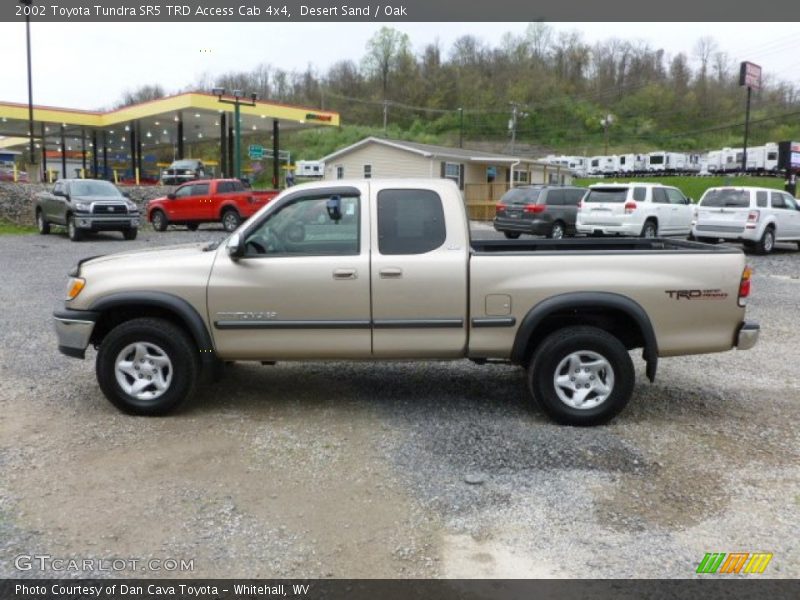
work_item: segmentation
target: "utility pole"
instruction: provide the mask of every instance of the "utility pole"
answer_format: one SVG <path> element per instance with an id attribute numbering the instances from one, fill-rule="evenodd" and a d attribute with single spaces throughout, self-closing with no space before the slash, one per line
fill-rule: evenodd
<path id="1" fill-rule="evenodd" d="M 518 105 L 515 101 L 511 103 L 512 109 L 512 114 L 511 118 L 509 122 L 509 128 L 511 131 L 511 153 L 513 156 L 515 149 L 516 134 L 518 111 Z"/>
<path id="2" fill-rule="evenodd" d="M 613 123 L 614 119 L 613 115 L 608 114 L 600 121 L 604 128 L 604 136 L 605 146 L 604 155 L 608 155 L 609 136 L 608 134 L 609 130 L 609 126 Z"/>
<path id="3" fill-rule="evenodd" d="M 458 110 L 460 115 L 459 136 L 459 148 L 463 148 L 463 126 L 464 122 L 463 120 L 464 114 L 464 110 L 460 107 Z"/>
<path id="4" fill-rule="evenodd" d="M 20 4 L 25 5 L 27 12 L 25 13 L 26 31 L 27 57 L 28 100 L 29 142 L 30 165 L 36 165 L 36 160 L 34 133 L 33 99 L 32 92 L 32 60 L 31 45 L 30 22 L 30 16 L 33 0 L 20 0 Z M 33 174 L 31 171 L 31 178 Z"/>
<path id="5" fill-rule="evenodd" d="M 383 101 L 383 127 L 384 137 L 387 137 L 388 110 L 388 102 L 385 98 Z"/>

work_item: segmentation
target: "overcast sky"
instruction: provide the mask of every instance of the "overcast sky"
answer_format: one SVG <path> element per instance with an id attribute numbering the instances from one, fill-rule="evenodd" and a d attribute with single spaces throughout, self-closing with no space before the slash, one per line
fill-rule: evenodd
<path id="1" fill-rule="evenodd" d="M 231 70 L 247 70 L 263 62 L 287 69 L 304 70 L 309 63 L 321 73 L 335 61 L 344 59 L 361 60 L 367 40 L 381 27 L 381 23 L 283 23 L 279 24 L 221 23 L 154 24 L 34 23 L 32 29 L 35 104 L 90 109 L 111 106 L 125 90 L 157 82 L 169 92 L 178 91 L 206 72 L 212 75 Z M 710 34 L 735 61 L 748 60 L 762 65 L 764 72 L 800 85 L 800 40 L 797 23 L 553 23 L 557 31 L 578 30 L 589 43 L 613 37 L 644 41 L 673 55 L 684 51 L 690 58 L 697 39 Z M 390 25 L 410 35 L 415 52 L 438 38 L 446 52 L 457 37 L 472 33 L 494 47 L 506 32 L 522 33 L 527 23 L 395 23 Z M 4 56 L 0 85 L 0 101 L 27 102 L 25 31 L 23 23 L 0 23 L 0 56 Z"/>

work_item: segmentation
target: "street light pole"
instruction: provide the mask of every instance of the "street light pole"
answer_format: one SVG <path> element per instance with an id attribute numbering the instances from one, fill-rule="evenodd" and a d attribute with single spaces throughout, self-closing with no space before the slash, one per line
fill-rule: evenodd
<path id="1" fill-rule="evenodd" d="M 26 27 L 27 59 L 28 95 L 29 131 L 29 138 L 30 164 L 36 164 L 34 133 L 33 105 L 32 90 L 32 58 L 31 47 L 30 24 L 30 8 L 34 0 L 19 0 L 21 4 L 27 6 L 28 10 L 25 15 Z"/>
<path id="2" fill-rule="evenodd" d="M 217 96 L 220 103 L 229 104 L 234 106 L 235 133 L 235 163 L 234 168 L 236 178 L 241 179 L 242 175 L 241 158 L 241 106 L 256 106 L 257 94 L 249 94 L 250 102 L 242 101 L 243 94 L 241 90 L 233 90 L 233 100 L 227 99 L 223 97 L 226 92 L 225 88 L 213 88 L 213 94 Z"/>

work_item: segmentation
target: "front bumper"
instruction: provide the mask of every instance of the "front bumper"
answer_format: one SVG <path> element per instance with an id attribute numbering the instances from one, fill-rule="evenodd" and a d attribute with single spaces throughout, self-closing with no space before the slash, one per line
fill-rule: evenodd
<path id="1" fill-rule="evenodd" d="M 755 346 L 758 340 L 760 331 L 760 326 L 757 322 L 751 321 L 744 321 L 740 326 L 736 338 L 736 347 L 740 350 L 748 350 Z"/>
<path id="2" fill-rule="evenodd" d="M 140 223 L 140 217 L 139 213 L 134 213 L 111 215 L 84 214 L 76 213 L 74 216 L 76 228 L 94 231 L 116 231 L 126 229 L 138 228 Z"/>
<path id="3" fill-rule="evenodd" d="M 54 312 L 55 328 L 58 340 L 58 348 L 61 353 L 74 358 L 85 358 L 85 350 L 89 344 L 99 313 L 90 311 L 79 311 L 67 309 Z"/>

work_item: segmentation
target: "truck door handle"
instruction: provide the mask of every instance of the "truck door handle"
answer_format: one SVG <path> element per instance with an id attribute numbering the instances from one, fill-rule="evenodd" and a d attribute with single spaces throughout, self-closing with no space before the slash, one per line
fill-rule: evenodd
<path id="1" fill-rule="evenodd" d="M 350 280 L 357 279 L 357 269 L 340 268 L 342 269 L 335 269 L 333 272 L 333 278 L 337 280 Z"/>
<path id="2" fill-rule="evenodd" d="M 380 278 L 385 279 L 398 279 L 402 278 L 403 272 L 401 268 L 392 267 L 390 268 L 384 268 L 379 271 Z"/>

